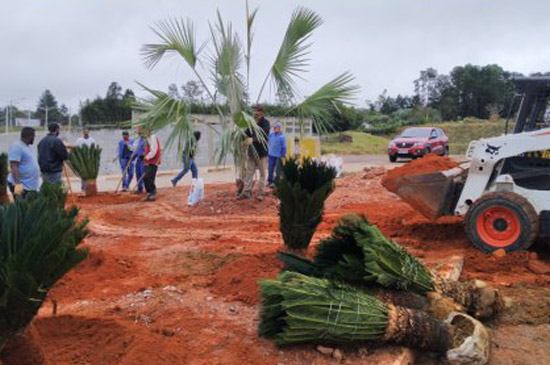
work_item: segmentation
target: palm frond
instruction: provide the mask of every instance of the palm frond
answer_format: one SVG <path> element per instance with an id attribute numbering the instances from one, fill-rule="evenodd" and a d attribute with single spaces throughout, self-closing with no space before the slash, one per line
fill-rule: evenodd
<path id="1" fill-rule="evenodd" d="M 303 129 L 303 123 L 306 118 L 311 118 L 318 132 L 324 133 L 331 129 L 330 121 L 332 120 L 329 110 L 333 107 L 338 109 L 338 104 L 345 104 L 350 102 L 359 89 L 358 86 L 351 85 L 355 78 L 347 72 L 340 75 L 326 84 L 293 108 L 287 112 L 287 114 L 295 111 L 298 116 L 299 123 Z"/>
<path id="2" fill-rule="evenodd" d="M 251 49 L 253 41 L 254 36 L 253 32 L 253 28 L 254 22 L 259 8 L 254 9 L 251 13 L 249 10 L 249 4 L 247 0 L 246 5 L 246 20 L 247 48 L 245 57 L 246 61 L 247 77 L 247 91 L 249 91 L 250 68 L 251 54 Z"/>
<path id="3" fill-rule="evenodd" d="M 212 61 L 213 78 L 218 92 L 226 98 L 232 116 L 242 111 L 245 104 L 245 88 L 243 78 L 240 72 L 243 60 L 243 53 L 241 43 L 237 35 L 234 31 L 231 23 L 225 25 L 219 11 L 217 13 L 217 22 L 215 26 L 210 25 L 211 34 L 214 47 L 214 54 Z"/>
<path id="4" fill-rule="evenodd" d="M 270 75 L 276 86 L 277 92 L 283 95 L 294 95 L 295 91 L 295 78 L 301 78 L 300 74 L 306 71 L 308 65 L 308 61 L 307 57 L 311 44 L 309 40 L 314 30 L 322 24 L 322 18 L 315 12 L 306 8 L 300 7 L 295 10 L 288 25 L 284 38 L 277 55 L 268 75 L 264 81 L 258 96 L 259 101 L 266 83 Z"/>
<path id="5" fill-rule="evenodd" d="M 305 158 L 301 163 L 292 158 L 285 161 L 281 168 L 281 180 L 277 183 L 275 194 L 280 200 L 279 210 L 280 222 L 280 228 L 285 246 L 294 250 L 306 250 L 316 229 L 322 218 L 325 201 L 334 189 L 334 179 L 337 173 L 334 169 L 322 163 Z"/>
<path id="6" fill-rule="evenodd" d="M 142 113 L 140 122 L 152 131 L 158 131 L 169 126 L 173 127 L 165 145 L 167 150 L 176 143 L 178 153 L 182 153 L 184 146 L 193 144 L 193 135 L 194 127 L 191 119 L 189 106 L 187 102 L 179 99 L 175 99 L 166 93 L 161 91 L 152 89 L 140 84 L 142 87 L 152 95 L 152 99 L 140 106 L 140 109 Z"/>
<path id="7" fill-rule="evenodd" d="M 141 53 L 145 63 L 148 68 L 152 68 L 156 66 L 160 60 L 166 56 L 176 54 L 180 55 L 191 68 L 195 69 L 199 54 L 204 46 L 197 45 L 195 31 L 195 27 L 191 20 L 177 19 L 170 19 L 157 22 L 155 26 L 150 29 L 159 37 L 160 42 L 155 44 L 147 44 L 142 47 Z"/>
<path id="8" fill-rule="evenodd" d="M 78 247 L 88 232 L 86 228 L 87 220 L 77 220 L 78 209 L 74 208 L 67 211 L 52 202 L 52 196 L 46 196 L 39 193 L 31 198 L 0 207 L 0 349 L 6 341 L 26 327 L 37 313 L 52 286 L 70 270 L 85 259 L 88 251 Z"/>
<path id="9" fill-rule="evenodd" d="M 73 148 L 69 154 L 69 165 L 75 174 L 83 180 L 96 180 L 99 173 L 100 162 L 102 149 L 97 144 L 93 144 L 90 146 L 85 145 Z"/>

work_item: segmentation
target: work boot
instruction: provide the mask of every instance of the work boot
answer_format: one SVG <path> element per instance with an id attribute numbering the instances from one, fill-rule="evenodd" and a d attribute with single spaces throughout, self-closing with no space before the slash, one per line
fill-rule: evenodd
<path id="1" fill-rule="evenodd" d="M 156 193 L 152 193 L 148 194 L 144 201 L 155 201 L 156 199 Z"/>
<path id="2" fill-rule="evenodd" d="M 237 192 L 236 190 L 236 195 L 239 196 L 242 194 L 244 187 L 244 182 L 240 179 L 236 179 L 236 186 Z"/>
<path id="3" fill-rule="evenodd" d="M 264 199 L 264 198 L 263 194 L 259 194 L 257 197 L 258 202 L 259 201 L 263 201 Z"/>
<path id="4" fill-rule="evenodd" d="M 173 178 L 172 180 L 170 180 L 173 187 L 175 188 L 177 184 L 177 180 L 176 182 Z"/>
<path id="5" fill-rule="evenodd" d="M 241 200 L 250 199 L 251 197 L 250 193 L 244 192 L 243 192 L 237 196 L 237 200 L 239 201 Z"/>

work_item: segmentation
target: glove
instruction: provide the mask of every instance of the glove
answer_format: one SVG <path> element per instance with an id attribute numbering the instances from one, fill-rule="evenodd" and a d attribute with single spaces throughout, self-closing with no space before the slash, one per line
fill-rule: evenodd
<path id="1" fill-rule="evenodd" d="M 253 143 L 253 139 L 250 137 L 249 137 L 245 139 L 244 142 L 245 146 L 249 146 Z"/>
<path id="2" fill-rule="evenodd" d="M 15 185 L 14 190 L 14 195 L 21 196 L 19 195 L 23 195 L 24 191 L 24 188 L 22 184 L 20 183 L 19 183 Z"/>

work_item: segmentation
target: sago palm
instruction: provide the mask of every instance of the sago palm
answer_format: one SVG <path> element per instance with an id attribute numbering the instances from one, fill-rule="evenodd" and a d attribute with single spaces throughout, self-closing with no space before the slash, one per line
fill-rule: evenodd
<path id="1" fill-rule="evenodd" d="M 61 202 L 55 200 L 62 195 L 55 192 L 61 187 L 53 187 L 45 192 L 33 194 L 25 201 L 18 201 L 13 204 L 0 206 L 0 350 L 12 336 L 22 332 L 37 313 L 53 285 L 69 271 L 87 257 L 87 250 L 78 247 L 87 233 L 86 227 L 87 221 L 77 219 L 78 211 L 75 207 L 67 211 L 60 207 Z"/>
<path id="2" fill-rule="evenodd" d="M 387 304 L 358 289 L 326 279 L 320 279 L 289 271 L 282 273 L 278 278 L 261 281 L 262 300 L 260 316 L 259 333 L 263 337 L 275 339 L 278 345 L 287 345 L 308 343 L 329 345 L 347 343 L 390 343 L 437 352 L 451 354 L 468 341 L 468 364 L 482 364 L 487 351 L 488 333 L 477 320 L 462 314 L 452 314 L 446 322 L 437 320 L 423 312 Z M 477 343 L 467 339 L 475 333 L 479 334 Z"/>
<path id="3" fill-rule="evenodd" d="M 99 173 L 100 162 L 102 149 L 94 143 L 90 146 L 84 145 L 72 149 L 69 155 L 69 163 L 71 168 L 76 175 L 81 178 L 84 184 L 83 185 L 86 195 L 93 195 L 97 193 L 96 180 Z"/>
<path id="4" fill-rule="evenodd" d="M 406 250 L 395 242 L 390 240 L 374 225 L 369 222 L 364 216 L 354 215 L 346 215 L 334 228 L 331 236 L 321 241 L 317 248 L 317 252 L 312 261 L 286 253 L 280 253 L 279 257 L 286 263 L 287 267 L 310 275 L 333 278 L 361 286 L 369 286 L 376 285 L 386 288 L 408 291 L 424 296 L 434 292 L 453 299 L 458 304 L 466 311 L 478 317 L 488 317 L 499 311 L 502 307 L 502 300 L 497 291 L 480 281 L 456 282 L 443 279 L 434 274 Z"/>
<path id="5" fill-rule="evenodd" d="M 158 38 L 158 43 L 143 45 L 142 52 L 145 63 L 149 68 L 155 67 L 160 60 L 169 56 L 179 56 L 192 70 L 216 108 L 220 118 L 221 132 L 213 128 L 219 142 L 216 149 L 217 163 L 222 163 L 230 154 L 239 167 L 245 153 L 243 142 L 245 130 L 249 128 L 257 135 L 260 140 L 264 139 L 251 115 L 252 100 L 261 101 L 266 86 L 270 80 L 276 92 L 289 97 L 293 106 L 288 111 L 298 116 L 299 123 L 303 125 L 305 118 L 310 118 L 320 132 L 330 127 L 330 107 L 349 102 L 359 88 L 351 85 L 353 78 L 348 72 L 341 74 L 304 99 L 300 100 L 296 82 L 307 70 L 312 34 L 322 23 L 321 17 L 313 11 L 301 7 L 294 11 L 286 30 L 284 38 L 274 61 L 262 83 L 258 94 L 254 100 L 250 94 L 250 70 L 254 23 L 257 15 L 257 8 L 250 13 L 247 3 L 246 18 L 246 34 L 244 43 L 231 24 L 226 23 L 218 11 L 215 23 L 210 25 L 210 41 L 200 44 L 196 41 L 196 28 L 191 20 L 175 19 L 158 22 L 153 29 Z M 186 143 L 191 143 L 193 127 L 188 102 L 176 99 L 164 92 L 143 87 L 152 94 L 152 99 L 140 106 L 144 116 L 141 120 L 154 130 L 174 125 L 167 144 L 177 143 L 180 151 Z M 209 78 L 202 77 L 199 65 L 208 65 Z M 203 55 L 208 47 L 209 58 L 204 59 Z M 212 84 L 208 85 L 206 79 L 212 80 Z"/>
<path id="6" fill-rule="evenodd" d="M 324 164 L 310 159 L 305 159 L 300 162 L 292 157 L 284 162 L 281 168 L 281 178 L 275 189 L 275 194 L 280 201 L 279 209 L 280 223 L 280 229 L 286 249 L 302 254 L 307 248 L 317 227 L 322 219 L 325 201 L 334 189 L 335 169 Z"/>
<path id="7" fill-rule="evenodd" d="M 8 168 L 8 158 L 7 154 L 3 153 L 1 154 L 0 155 L 0 205 L 5 204 L 9 202 L 9 198 L 7 194 L 7 190 Z"/>

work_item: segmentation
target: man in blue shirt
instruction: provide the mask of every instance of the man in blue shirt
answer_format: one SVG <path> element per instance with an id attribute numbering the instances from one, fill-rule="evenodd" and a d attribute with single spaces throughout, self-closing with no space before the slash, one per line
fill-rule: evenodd
<path id="1" fill-rule="evenodd" d="M 268 182 L 271 187 L 279 180 L 280 176 L 280 169 L 282 158 L 286 157 L 286 138 L 282 132 L 282 126 L 280 122 L 277 122 L 274 127 L 272 133 L 270 133 L 268 140 Z"/>
<path id="2" fill-rule="evenodd" d="M 122 140 L 120 140 L 118 144 L 118 148 L 117 152 L 120 165 L 121 171 L 123 175 L 122 187 L 122 191 L 127 191 L 129 187 L 132 180 L 134 171 L 133 160 L 134 155 L 133 150 L 133 141 L 129 137 L 129 133 L 126 131 L 122 131 Z"/>
<path id="3" fill-rule="evenodd" d="M 134 155 L 135 163 L 135 173 L 138 186 L 137 187 L 137 193 L 141 195 L 144 191 L 144 182 L 143 176 L 145 172 L 144 158 L 145 152 L 145 137 L 141 136 L 141 132 L 139 126 L 135 129 L 138 134 L 138 138 L 134 141 L 135 157 Z"/>
<path id="4" fill-rule="evenodd" d="M 30 146 L 34 143 L 35 135 L 35 130 L 30 127 L 24 127 L 21 132 L 21 136 L 20 140 L 13 142 L 9 148 L 9 153 L 10 173 L 8 177 L 9 188 L 16 200 L 18 197 L 24 198 L 29 191 L 38 191 L 40 184 L 40 170 L 35 155 Z"/>

